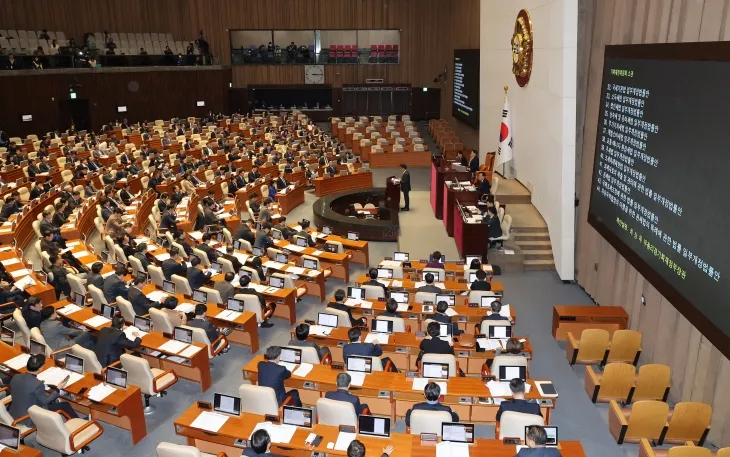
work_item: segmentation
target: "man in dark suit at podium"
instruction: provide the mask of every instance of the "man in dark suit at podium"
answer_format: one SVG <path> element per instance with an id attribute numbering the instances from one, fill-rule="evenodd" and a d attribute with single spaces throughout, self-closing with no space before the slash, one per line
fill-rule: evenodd
<path id="1" fill-rule="evenodd" d="M 409 211 L 409 193 L 411 189 L 410 178 L 410 174 L 408 170 L 406 164 L 401 164 L 400 167 L 404 170 L 400 179 L 401 189 L 404 196 L 404 206 L 400 211 Z"/>

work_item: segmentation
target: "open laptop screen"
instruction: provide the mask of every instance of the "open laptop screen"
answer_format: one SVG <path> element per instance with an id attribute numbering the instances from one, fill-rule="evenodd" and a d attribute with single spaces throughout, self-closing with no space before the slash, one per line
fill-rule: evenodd
<path id="1" fill-rule="evenodd" d="M 358 418 L 358 434 L 383 437 L 390 437 L 391 420 L 387 417 L 368 415 L 360 415 Z"/>
<path id="2" fill-rule="evenodd" d="M 231 396 L 218 393 L 214 393 L 214 411 L 225 414 L 229 415 L 240 416 L 241 408 L 241 401 L 239 397 Z"/>
<path id="3" fill-rule="evenodd" d="M 458 442 L 463 443 L 474 443 L 474 424 L 464 423 L 446 423 L 442 423 L 442 441 Z"/>

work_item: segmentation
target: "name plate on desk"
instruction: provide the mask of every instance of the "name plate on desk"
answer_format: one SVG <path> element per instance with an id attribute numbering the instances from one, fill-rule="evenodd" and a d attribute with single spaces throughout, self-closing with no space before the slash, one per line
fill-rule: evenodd
<path id="1" fill-rule="evenodd" d="M 468 318 L 465 316 L 458 316 L 457 318 L 457 322 L 463 323 L 468 321 Z"/>
<path id="2" fill-rule="evenodd" d="M 372 310 L 362 309 L 363 315 L 371 316 L 373 315 L 373 311 Z"/>
<path id="3" fill-rule="evenodd" d="M 551 407 L 553 406 L 553 400 L 549 399 L 539 399 L 538 402 L 540 406 Z"/>
<path id="4" fill-rule="evenodd" d="M 481 305 L 478 303 L 469 303 L 468 307 L 469 306 L 471 308 L 477 308 Z"/>
<path id="5" fill-rule="evenodd" d="M 418 315 L 414 314 L 410 314 L 412 315 L 409 315 L 409 319 L 412 320 L 417 320 L 419 319 Z"/>
<path id="6" fill-rule="evenodd" d="M 245 448 L 249 446 L 248 441 L 244 439 L 236 439 L 234 442 L 234 446 L 237 447 L 241 448 Z"/>
<path id="7" fill-rule="evenodd" d="M 346 425 L 340 425 L 339 428 L 339 432 L 342 433 L 355 433 L 356 431 L 354 426 Z"/>
<path id="8" fill-rule="evenodd" d="M 382 390 L 378 392 L 378 397 L 381 398 L 389 398 L 390 396 L 390 392 L 388 391 L 384 391 Z"/>
<path id="9" fill-rule="evenodd" d="M 458 351 L 457 356 L 460 357 L 467 357 L 469 356 L 469 352 L 467 351 Z"/>
<path id="10" fill-rule="evenodd" d="M 306 389 L 313 390 L 317 390 L 317 383 L 309 381 L 305 381 L 303 384 L 303 388 Z"/>
<path id="11" fill-rule="evenodd" d="M 471 405 L 472 403 L 472 397 L 459 397 L 459 402 L 460 404 L 464 404 Z"/>
<path id="12" fill-rule="evenodd" d="M 331 366 L 332 369 L 335 370 L 344 370 L 344 364 L 332 363 Z"/>
<path id="13" fill-rule="evenodd" d="M 396 352 L 399 353 L 406 353 L 406 348 L 404 347 L 396 347 Z"/>
<path id="14" fill-rule="evenodd" d="M 459 278 L 458 283 L 465 284 L 469 281 L 466 279 L 460 279 Z"/>

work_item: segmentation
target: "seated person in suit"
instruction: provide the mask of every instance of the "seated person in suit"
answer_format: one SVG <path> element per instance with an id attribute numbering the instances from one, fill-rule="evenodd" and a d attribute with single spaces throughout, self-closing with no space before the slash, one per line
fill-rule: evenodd
<path id="1" fill-rule="evenodd" d="M 86 331 L 74 329 L 64 326 L 60 321 L 54 307 L 50 305 L 43 307 L 41 313 L 43 320 L 39 329 L 48 346 L 54 351 L 77 344 L 85 348 L 90 349 L 94 343 L 93 337 Z"/>
<path id="2" fill-rule="evenodd" d="M 525 382 L 519 378 L 515 378 L 509 382 L 509 386 L 512 393 L 513 400 L 505 400 L 501 403 L 495 419 L 500 422 L 502 413 L 509 411 L 514 411 L 522 413 L 538 415 L 542 416 L 539 404 L 533 401 L 525 400 Z"/>
<path id="3" fill-rule="evenodd" d="M 137 245 L 135 249 L 135 254 L 134 252 L 133 257 L 139 260 L 141 264 L 144 271 L 146 271 L 150 263 L 146 255 L 147 249 L 147 243 L 142 243 Z"/>
<path id="4" fill-rule="evenodd" d="M 135 348 L 140 346 L 141 342 L 141 335 L 137 332 L 133 332 L 134 340 L 130 340 L 124 332 L 125 323 L 124 318 L 118 314 L 112 318 L 111 326 L 103 328 L 100 332 L 94 351 L 101 365 L 105 367 L 120 360 L 120 356 L 125 353 L 125 348 Z"/>
<path id="5" fill-rule="evenodd" d="M 322 360 L 326 355 L 330 354 L 330 350 L 328 347 L 324 346 L 321 347 L 312 341 L 308 341 L 307 339 L 309 335 L 309 325 L 305 323 L 301 323 L 295 328 L 296 340 L 290 341 L 288 345 L 290 346 L 305 347 L 313 347 L 317 351 L 319 359 Z"/>
<path id="6" fill-rule="evenodd" d="M 343 358 L 346 364 L 348 356 L 355 356 L 378 357 L 382 355 L 383 351 L 376 338 L 372 343 L 365 343 L 361 342 L 362 332 L 359 328 L 351 328 L 348 332 L 348 338 L 350 342 L 343 347 Z M 384 371 L 392 371 L 397 372 L 395 365 L 389 357 L 384 357 L 381 360 Z"/>
<path id="7" fill-rule="evenodd" d="M 187 316 L 183 312 L 176 310 L 179 303 L 178 299 L 174 296 L 167 296 L 164 300 L 162 304 L 161 310 L 166 313 L 173 327 L 178 326 L 185 325 L 187 321 Z"/>
<path id="8" fill-rule="evenodd" d="M 290 397 L 292 405 L 298 407 L 302 406 L 298 391 L 295 389 L 286 392 L 283 382 L 291 377 L 291 372 L 283 366 L 279 365 L 281 350 L 280 346 L 271 346 L 266 349 L 264 356 L 264 360 L 258 363 L 258 385 L 273 388 L 276 395 L 277 401 L 281 407 L 286 397 Z"/>
<path id="9" fill-rule="evenodd" d="M 268 321 L 273 314 L 276 308 L 276 304 L 272 302 L 267 305 L 265 299 L 264 295 L 258 292 L 253 288 L 248 287 L 251 280 L 249 276 L 244 275 L 239 279 L 240 288 L 237 293 L 256 296 L 259 300 L 262 310 L 262 314 L 263 322 L 259 325 L 263 328 L 271 328 L 274 324 Z"/>
<path id="10" fill-rule="evenodd" d="M 38 406 L 49 411 L 64 412 L 71 418 L 79 418 L 69 403 L 57 401 L 59 394 L 59 390 L 52 388 L 48 388 L 36 376 L 42 371 L 46 360 L 45 354 L 36 354 L 30 356 L 26 364 L 26 372 L 17 374 L 13 376 L 9 386 L 13 401 L 8 408 L 8 412 L 13 419 L 18 419 L 28 414 L 28 409 L 32 406 Z M 61 382 L 56 388 L 61 389 L 66 388 L 66 382 Z M 32 427 L 32 422 L 28 419 L 21 423 Z"/>
<path id="11" fill-rule="evenodd" d="M 87 285 L 93 285 L 99 289 L 103 291 L 104 283 L 104 279 L 101 275 L 101 272 L 104 266 L 103 262 L 94 262 L 91 267 L 91 273 L 87 277 Z"/>
<path id="12" fill-rule="evenodd" d="M 503 234 L 496 207 L 488 207 L 487 212 L 488 217 L 482 220 L 482 223 L 488 224 L 488 238 L 497 238 L 502 236 Z M 490 247 L 494 247 L 497 242 L 495 241 L 490 241 L 489 244 Z"/>
<path id="13" fill-rule="evenodd" d="M 255 241 L 253 247 L 261 248 L 265 250 L 270 247 L 274 247 L 274 242 L 270 235 L 272 227 L 270 223 L 264 223 L 260 230 L 256 232 Z"/>
<path id="14" fill-rule="evenodd" d="M 350 393 L 349 391 L 351 380 L 350 374 L 343 372 L 337 375 L 336 379 L 337 391 L 330 391 L 326 393 L 325 398 L 332 400 L 347 402 L 352 404 L 355 410 L 356 415 L 361 415 L 364 411 L 369 410 L 367 404 L 361 404 L 360 400 L 357 396 Z"/>
<path id="15" fill-rule="evenodd" d="M 210 233 L 205 233 L 202 238 L 202 242 L 198 245 L 198 249 L 206 253 L 207 257 L 210 262 L 215 262 L 218 258 L 219 252 L 211 248 L 212 247 L 208 244 L 212 239 L 214 234 Z"/>
<path id="16" fill-rule="evenodd" d="M 508 317 L 505 317 L 500 314 L 502 307 L 501 301 L 495 300 L 490 304 L 491 313 L 483 317 L 482 321 L 488 320 L 493 321 L 508 321 L 511 325 L 512 319 Z"/>
<path id="17" fill-rule="evenodd" d="M 398 306 L 398 302 L 392 298 L 388 298 L 385 303 L 385 307 L 386 311 L 380 314 L 381 316 L 398 318 L 402 316 L 397 311 Z"/>
<path id="18" fill-rule="evenodd" d="M 347 451 L 347 457 L 365 457 L 366 453 L 366 447 L 361 441 L 357 440 L 353 440 L 348 446 Z M 387 447 L 383 448 L 383 452 L 380 457 L 388 457 L 392 454 L 395 449 L 393 445 L 388 445 Z"/>
<path id="19" fill-rule="evenodd" d="M 41 312 L 43 308 L 43 304 L 38 297 L 30 297 L 26 302 L 21 311 L 22 315 L 26 322 L 28 328 L 30 329 L 35 327 L 39 327 L 43 319 Z"/>
<path id="20" fill-rule="evenodd" d="M 528 448 L 523 448 L 517 453 L 515 457 L 561 457 L 561 454 L 558 448 L 554 447 L 546 447 L 548 440 L 548 438 L 544 427 L 537 425 L 533 425 L 528 427 L 525 438 L 525 443 Z"/>
<path id="21" fill-rule="evenodd" d="M 451 317 L 445 314 L 448 307 L 448 303 L 443 300 L 436 303 L 436 313 L 428 315 L 426 319 L 434 320 L 440 323 L 452 323 L 452 334 L 455 336 L 464 333 L 463 331 L 459 329 L 457 324 L 452 322 Z"/>
<path id="22" fill-rule="evenodd" d="M 489 182 L 486 177 L 486 173 L 480 171 L 477 176 L 477 181 L 475 184 L 479 197 L 490 194 L 490 189 L 491 187 Z"/>
<path id="23" fill-rule="evenodd" d="M 186 235 L 184 231 L 179 231 L 176 236 L 175 239 L 176 243 L 180 244 L 185 252 L 186 256 L 190 256 L 193 255 L 193 249 L 186 240 Z"/>
<path id="24" fill-rule="evenodd" d="M 239 271 L 243 265 L 238 258 L 234 256 L 234 248 L 231 244 L 226 247 L 226 253 L 219 256 L 231 262 L 233 267 L 234 271 Z"/>
<path id="25" fill-rule="evenodd" d="M 201 261 L 197 256 L 192 256 L 190 259 L 191 266 L 187 268 L 187 279 L 190 286 L 192 290 L 198 289 L 204 285 L 206 281 L 212 277 L 211 272 L 204 272 L 199 268 Z"/>
<path id="26" fill-rule="evenodd" d="M 213 344 L 222 332 L 206 319 L 207 307 L 205 304 L 198 303 L 195 307 L 195 315 L 193 319 L 187 321 L 187 326 L 190 327 L 203 329 L 206 333 L 208 340 Z M 222 351 L 227 352 L 228 348 L 227 348 Z"/>
<path id="27" fill-rule="evenodd" d="M 426 399 L 426 403 L 418 403 L 413 405 L 412 409 L 409 409 L 406 414 L 406 425 L 410 427 L 410 418 L 413 410 L 440 411 L 445 411 L 451 414 L 452 422 L 459 423 L 459 417 L 456 413 L 452 411 L 450 407 L 439 402 L 440 392 L 440 386 L 433 382 L 429 382 L 424 389 L 424 394 Z"/>
<path id="28" fill-rule="evenodd" d="M 337 309 L 345 312 L 348 314 L 351 326 L 361 326 L 365 325 L 365 318 L 360 318 L 358 319 L 353 317 L 352 313 L 351 308 L 344 304 L 346 296 L 346 292 L 342 289 L 336 290 L 334 295 L 335 303 L 330 302 L 328 305 L 329 308 Z"/>
<path id="29" fill-rule="evenodd" d="M 427 268 L 444 268 L 444 265 L 445 264 L 441 263 L 442 254 L 438 251 L 434 251 L 431 256 L 431 259 L 426 265 Z"/>
<path id="30" fill-rule="evenodd" d="M 224 281 L 214 281 L 214 289 L 218 291 L 220 296 L 224 303 L 230 298 L 234 296 L 235 292 L 235 288 L 231 282 L 234 280 L 235 276 L 234 272 L 227 272 L 224 276 Z"/>
<path id="31" fill-rule="evenodd" d="M 245 223 L 241 222 L 235 234 L 235 239 L 237 240 L 242 239 L 249 242 L 253 246 L 255 239 L 255 223 L 252 219 L 248 219 Z"/>
<path id="32" fill-rule="evenodd" d="M 187 272 L 185 264 L 181 263 L 180 255 L 179 250 L 176 246 L 172 246 L 169 250 L 170 258 L 163 261 L 161 265 L 162 272 L 166 280 L 170 281 L 173 274 L 185 276 Z"/>
<path id="33" fill-rule="evenodd" d="M 429 272 L 430 273 L 426 273 L 424 277 L 426 284 L 418 288 L 416 292 L 440 293 L 442 290 L 441 288 L 433 284 L 435 278 L 433 274 Z"/>
<path id="34" fill-rule="evenodd" d="M 145 315 L 149 313 L 149 309 L 158 307 L 159 303 L 148 298 L 142 291 L 144 287 L 148 282 L 146 275 L 139 275 L 133 279 L 133 285 L 129 288 L 128 295 L 128 299 L 132 305 L 136 315 Z"/>
<path id="35" fill-rule="evenodd" d="M 265 429 L 260 429 L 252 433 L 249 447 L 245 448 L 242 455 L 244 457 L 276 457 L 278 456 L 270 451 L 271 445 L 271 439 L 269 434 Z"/>
<path id="36" fill-rule="evenodd" d="M 315 247 L 316 245 L 315 241 L 312 238 L 306 230 L 307 229 L 301 228 L 303 229 L 295 233 L 295 236 L 299 236 L 305 238 L 309 247 Z"/>
<path id="37" fill-rule="evenodd" d="M 417 361 L 418 364 L 424 354 L 450 354 L 454 356 L 453 341 L 450 337 L 447 341 L 440 339 L 440 325 L 436 322 L 429 322 L 427 329 L 428 338 L 422 340 L 419 346 L 420 352 Z"/>
<path id="38" fill-rule="evenodd" d="M 487 273 L 481 269 L 481 264 L 479 268 L 475 273 L 476 279 L 470 286 L 470 290 L 485 291 L 491 291 L 491 284 L 487 280 Z"/>
<path id="39" fill-rule="evenodd" d="M 516 337 L 512 337 L 507 340 L 505 345 L 505 349 L 498 348 L 495 352 L 495 356 L 511 356 L 522 357 L 521 354 L 523 350 L 523 345 Z M 490 369 L 494 359 L 487 359 L 487 365 Z"/>
<path id="40" fill-rule="evenodd" d="M 118 295 L 125 299 L 128 299 L 128 288 L 124 281 L 127 272 L 126 267 L 119 265 L 115 267 L 114 274 L 107 276 L 104 280 L 103 290 L 106 300 L 110 303 L 115 302 Z"/>
<path id="41" fill-rule="evenodd" d="M 370 268 L 368 274 L 368 275 L 370 279 L 362 284 L 365 285 L 370 285 L 374 286 L 381 287 L 386 295 L 387 293 L 387 287 L 382 283 L 378 281 L 377 280 L 378 276 L 378 272 L 376 268 Z"/>

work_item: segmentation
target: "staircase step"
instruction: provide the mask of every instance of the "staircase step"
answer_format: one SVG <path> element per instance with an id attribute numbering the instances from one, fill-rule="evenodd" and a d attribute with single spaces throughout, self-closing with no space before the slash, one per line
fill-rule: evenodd
<path id="1" fill-rule="evenodd" d="M 531 204 L 531 195 L 527 194 L 528 195 L 512 195 L 514 194 L 506 195 L 498 195 L 494 199 L 501 204 Z"/>
<path id="2" fill-rule="evenodd" d="M 531 250 L 523 251 L 523 256 L 525 261 L 530 260 L 553 260 L 553 256 L 551 248 L 546 250 Z"/>
<path id="3" fill-rule="evenodd" d="M 555 270 L 555 265 L 553 260 L 523 260 L 523 268 L 525 271 L 546 270 Z"/>
<path id="4" fill-rule="evenodd" d="M 513 225 L 513 228 L 515 232 L 524 233 L 540 233 L 549 234 L 547 227 L 525 226 Z"/>
<path id="5" fill-rule="evenodd" d="M 551 242 L 548 240 L 535 240 L 531 241 L 521 240 L 516 240 L 515 243 L 524 251 L 543 250 L 547 249 L 551 249 Z"/>
<path id="6" fill-rule="evenodd" d="M 545 233 L 546 234 L 536 233 L 529 233 L 523 234 L 525 233 L 518 233 L 514 235 L 515 242 L 532 241 L 550 241 L 549 234 Z"/>

